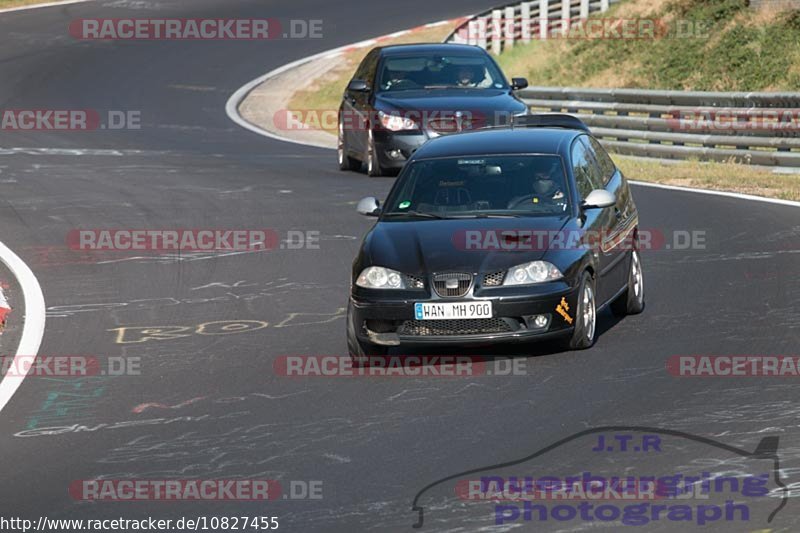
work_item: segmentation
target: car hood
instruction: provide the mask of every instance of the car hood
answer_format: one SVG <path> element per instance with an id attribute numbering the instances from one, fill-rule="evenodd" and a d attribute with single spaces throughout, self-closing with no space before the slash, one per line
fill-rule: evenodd
<path id="1" fill-rule="evenodd" d="M 501 249 L 497 246 L 466 246 L 466 234 L 479 235 L 478 243 L 490 243 L 488 232 L 495 236 L 502 231 L 528 231 L 532 230 L 546 232 L 561 230 L 570 219 L 566 216 L 556 217 L 539 217 L 507 219 L 395 220 L 378 222 L 365 239 L 363 253 L 368 265 L 382 266 L 413 275 L 450 271 L 479 272 L 487 273 L 506 269 L 522 263 L 541 259 L 547 250 L 513 250 Z"/>
<path id="2" fill-rule="evenodd" d="M 517 114 L 524 113 L 527 109 L 526 105 L 507 90 L 494 89 L 478 90 L 450 89 L 440 89 L 436 90 L 403 91 L 392 94 L 383 93 L 376 96 L 376 108 L 393 108 L 398 111 L 451 112 L 458 111 L 490 115 L 496 112 L 501 112 Z"/>

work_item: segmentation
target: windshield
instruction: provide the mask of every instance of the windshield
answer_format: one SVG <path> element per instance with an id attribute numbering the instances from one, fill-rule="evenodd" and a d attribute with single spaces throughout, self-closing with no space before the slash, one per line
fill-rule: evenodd
<path id="1" fill-rule="evenodd" d="M 569 202 L 563 165 L 560 157 L 556 155 L 508 155 L 447 158 L 415 161 L 404 170 L 386 203 L 383 216 L 395 218 L 436 218 L 528 216 L 550 216 L 563 214 L 568 211 Z"/>
<path id="2" fill-rule="evenodd" d="M 411 90 L 446 88 L 479 89 L 508 89 L 507 84 L 498 68 L 486 55 L 458 55 L 444 56 L 440 54 L 428 54 L 412 56 L 393 56 L 385 58 L 381 66 L 378 81 L 379 90 L 389 92 Z"/>

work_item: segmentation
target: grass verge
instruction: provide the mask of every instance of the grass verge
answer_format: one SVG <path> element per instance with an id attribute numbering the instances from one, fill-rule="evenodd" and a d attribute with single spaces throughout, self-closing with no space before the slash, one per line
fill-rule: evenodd
<path id="1" fill-rule="evenodd" d="M 24 6 L 51 2 L 52 0 L 0 0 L 0 9 L 9 8 L 20 7 Z"/>
<path id="2" fill-rule="evenodd" d="M 730 162 L 717 162 L 679 161 L 666 163 L 638 158 L 612 155 L 615 162 L 628 179 L 669 185 L 740 193 L 786 200 L 800 201 L 800 174 L 776 174 L 767 169 Z"/>
<path id="3" fill-rule="evenodd" d="M 558 38 L 516 46 L 499 56 L 498 60 L 505 71 L 517 75 L 527 75 L 533 85 L 712 91 L 796 91 L 800 85 L 800 10 L 781 10 L 770 6 L 757 10 L 750 7 L 747 0 L 628 0 L 614 5 L 610 10 L 590 18 L 656 21 L 664 31 L 661 37 L 631 39 L 589 38 L 577 31 L 569 38 Z"/>

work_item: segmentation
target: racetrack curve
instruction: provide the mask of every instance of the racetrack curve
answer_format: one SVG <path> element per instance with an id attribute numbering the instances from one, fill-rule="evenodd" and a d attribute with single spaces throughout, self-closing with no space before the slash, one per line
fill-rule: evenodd
<path id="1" fill-rule="evenodd" d="M 668 375 L 664 364 L 669 356 L 689 354 L 797 355 L 800 326 L 797 302 L 800 297 L 800 219 L 797 208 L 634 186 L 641 227 L 663 232 L 706 231 L 706 249 L 650 251 L 643 256 L 648 304 L 643 314 L 618 321 L 604 313 L 598 343 L 590 352 L 557 353 L 550 348 L 490 350 L 493 355 L 524 357 L 527 374 L 508 377 L 365 379 L 279 377 L 273 371 L 273 360 L 282 355 L 346 354 L 343 316 L 351 261 L 371 221 L 355 214 L 354 203 L 363 196 L 384 197 L 393 180 L 337 171 L 333 152 L 264 138 L 235 126 L 224 113 L 227 98 L 244 83 L 282 64 L 347 43 L 488 8 L 492 0 L 376 2 L 175 0 L 94 2 L 0 15 L 0 109 L 140 109 L 141 131 L 36 133 L 0 132 L 1 240 L 27 262 L 40 281 L 49 312 L 41 353 L 141 357 L 141 376 L 51 379 L 29 376 L 0 415 L 0 515 L 59 518 L 174 517 L 197 515 L 281 516 L 281 528 L 290 531 L 408 530 L 416 517 L 410 506 L 418 491 L 437 479 L 477 467 L 512 460 L 586 428 L 609 425 L 654 426 L 717 438 L 744 449 L 754 449 L 763 435 L 780 435 L 781 466 L 787 486 L 800 478 L 800 410 L 792 378 L 680 379 Z M 320 248 L 218 256 L 161 257 L 67 252 L 66 233 L 73 228 L 205 228 L 209 227 L 320 231 Z M 97 477 L 322 480 L 322 500 L 253 503 L 75 502 L 66 491 L 72 481 Z M 66 32 L 70 20 L 93 17 L 323 19 L 325 38 L 260 42 L 78 42 Z M 425 530 L 472 531 L 492 523 L 491 515 L 446 506 L 440 517 L 431 512 Z M 208 335 L 192 333 L 200 323 L 246 320 L 268 322 L 268 327 L 236 334 Z M 141 331 L 117 328 L 184 327 L 181 338 L 142 341 Z M 791 500 L 770 527 L 796 531 L 800 516 Z M 677 458 L 653 456 L 653 464 L 673 464 Z"/>

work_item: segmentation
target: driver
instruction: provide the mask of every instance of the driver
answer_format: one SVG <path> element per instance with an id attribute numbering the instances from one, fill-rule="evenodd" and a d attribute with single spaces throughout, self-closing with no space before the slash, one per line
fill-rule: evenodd
<path id="1" fill-rule="evenodd" d="M 542 168 L 535 170 L 533 186 L 534 192 L 533 203 L 538 203 L 544 201 L 552 203 L 563 203 L 565 196 L 558 184 L 553 178 L 555 174 L 556 168 L 545 169 Z"/>
<path id="2" fill-rule="evenodd" d="M 466 65 L 462 65 L 458 70 L 457 79 L 457 83 L 459 87 L 467 87 L 474 88 L 476 85 L 474 78 L 475 78 L 475 74 L 473 70 L 470 66 Z"/>
<path id="3" fill-rule="evenodd" d="M 390 71 L 388 76 L 389 80 L 385 85 L 385 90 L 389 90 L 398 89 L 399 86 L 413 84 L 412 80 L 408 78 L 408 72 L 403 70 L 397 71 Z"/>

